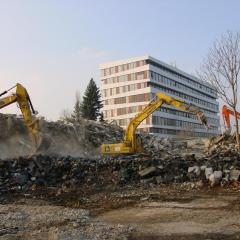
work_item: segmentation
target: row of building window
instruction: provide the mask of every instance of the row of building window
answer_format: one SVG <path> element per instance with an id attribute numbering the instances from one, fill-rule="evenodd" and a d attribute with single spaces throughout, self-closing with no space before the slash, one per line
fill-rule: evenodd
<path id="1" fill-rule="evenodd" d="M 130 81 L 146 79 L 150 76 L 148 71 L 141 71 L 143 72 L 139 72 L 131 74 L 123 75 L 121 76 L 104 79 L 103 82 L 105 84 L 113 83 Z M 204 94 L 197 91 L 175 81 L 153 72 L 151 72 L 151 78 L 156 81 L 164 83 L 170 86 L 174 86 L 184 91 L 189 91 L 195 94 L 197 94 L 207 98 L 207 95 L 204 95 Z M 117 88 L 116 87 L 116 91 L 113 93 L 110 92 L 114 90 L 107 89 L 109 90 L 104 90 L 103 96 L 111 96 L 120 93 L 131 91 L 142 88 L 143 87 L 139 85 L 135 86 L 133 84 L 131 85 L 120 87 L 122 88 L 121 90 Z M 205 106 L 210 105 L 214 105 L 205 101 L 195 98 L 191 96 L 185 95 L 184 99 L 192 101 L 196 103 L 198 103 Z M 214 109 L 217 111 L 218 107 L 216 104 Z M 173 94 L 179 96 L 180 93 L 176 94 Z M 159 89 L 160 87 L 160 86 L 156 85 Z M 166 88 L 162 86 L 161 87 L 162 88 Z M 169 93 L 169 90 L 165 90 L 168 91 Z M 174 90 L 171 91 L 174 92 Z"/>
<path id="2" fill-rule="evenodd" d="M 132 119 L 119 119 L 115 120 L 118 125 L 124 127 L 122 126 L 127 126 L 131 120 Z M 149 117 L 145 119 L 141 124 L 142 125 L 146 125 L 150 124 L 150 118 L 152 117 Z"/>
<path id="3" fill-rule="evenodd" d="M 133 95 L 125 97 L 115 98 L 108 99 L 104 101 L 103 100 L 104 104 L 105 105 L 122 104 L 128 103 L 145 102 L 149 102 L 151 98 L 152 94 L 150 93 L 145 93 L 143 94 Z"/>
<path id="4" fill-rule="evenodd" d="M 209 133 L 205 132 L 203 132 L 187 131 L 171 129 L 152 128 L 150 128 L 149 132 L 152 133 L 156 133 L 170 135 L 180 136 L 197 137 L 208 137 L 213 136 L 218 134 Z"/>
<path id="5" fill-rule="evenodd" d="M 174 80 L 172 80 L 160 74 L 150 71 L 150 73 L 151 79 L 155 81 L 160 83 L 164 83 L 166 85 L 173 87 L 175 87 L 183 91 L 191 92 L 191 93 L 204 97 L 204 98 L 208 98 L 212 100 L 216 98 L 213 97 L 209 97 L 209 95 L 207 95 L 201 92 L 189 87 Z M 203 87 L 203 85 L 199 85 L 201 86 L 200 89 L 204 88 Z"/>
<path id="6" fill-rule="evenodd" d="M 155 63 L 156 62 L 150 61 L 148 59 L 147 63 L 152 65 L 155 66 L 163 71 L 180 79 L 190 84 L 195 86 L 195 87 L 199 88 L 204 91 L 216 96 L 216 91 L 213 89 L 202 84 L 201 84 L 198 82 L 184 76 L 178 73 L 164 67 L 159 64 Z"/>
<path id="7" fill-rule="evenodd" d="M 101 72 L 101 76 L 106 76 L 117 73 L 125 71 L 139 67 L 146 65 L 146 60 L 139 60 L 141 61 L 130 62 L 132 63 L 123 64 L 118 66 L 114 66 L 110 68 L 102 69 Z"/>
<path id="8" fill-rule="evenodd" d="M 184 121 L 173 119 L 165 118 L 158 116 L 152 116 L 152 122 L 154 125 L 169 126 L 179 127 L 183 128 L 187 130 L 194 129 L 205 129 L 205 128 L 202 124 L 198 123 L 196 123 Z M 215 126 L 210 126 L 211 130 L 216 130 L 219 129 Z"/>
<path id="9" fill-rule="evenodd" d="M 173 109 L 165 108 L 166 107 L 162 107 L 157 110 L 157 111 L 164 112 L 170 114 L 176 115 L 182 117 L 193 119 L 198 119 L 197 116 L 191 113 L 177 110 Z M 219 125 L 219 120 L 213 118 L 209 118 L 209 116 L 207 119 L 209 124 L 214 125 Z M 212 114 L 212 113 L 206 110 L 201 110 L 205 113 Z"/>
<path id="10" fill-rule="evenodd" d="M 138 106 L 134 106 L 122 108 L 113 109 L 109 110 L 105 110 L 104 113 L 104 117 L 107 118 L 112 117 L 119 116 L 127 114 L 136 113 L 142 111 L 145 106 L 146 108 L 146 105 L 140 105 Z"/>
<path id="11" fill-rule="evenodd" d="M 169 131 L 194 132 L 192 133 L 196 132 L 193 130 L 198 129 L 204 129 L 203 125 L 195 123 L 188 122 L 172 119 L 161 118 L 154 116 L 151 117 L 153 118 L 149 117 L 143 121 L 141 125 L 148 125 L 152 123 L 150 122 L 159 122 L 159 123 L 155 123 L 155 124 L 163 126 L 170 126 L 181 127 L 182 129 L 183 130 L 170 129 L 166 129 L 163 131 Z M 122 126 L 127 126 L 131 120 L 132 119 L 125 118 L 123 119 L 119 119 L 115 120 L 118 125 L 124 127 Z M 214 126 L 212 126 L 211 129 L 217 131 L 218 129 L 218 127 Z M 153 129 L 160 129 L 158 128 L 151 128 L 150 132 L 154 133 L 151 131 Z M 205 132 L 206 134 L 213 135 L 213 133 L 209 133 Z M 157 119 L 157 118 L 161 119 L 160 122 Z M 173 133 L 175 136 L 176 134 L 177 133 Z M 162 124 L 160 124 L 161 121 Z M 160 132 L 155 132 L 158 133 Z M 171 134 L 171 133 L 167 133 L 170 134 Z"/>
<path id="12" fill-rule="evenodd" d="M 141 82 L 143 83 L 139 83 L 128 85 L 126 85 L 118 87 L 106 89 L 102 90 L 102 95 L 103 97 L 107 97 L 114 96 L 114 95 L 123 93 L 133 91 L 140 89 L 146 88 L 147 86 L 147 82 Z"/>
<path id="13" fill-rule="evenodd" d="M 214 94 L 216 97 L 216 91 L 213 89 L 197 82 L 180 74 L 175 72 L 160 65 L 152 61 L 147 60 L 140 60 L 142 61 L 138 61 L 120 65 L 109 68 L 108 68 L 101 70 L 101 74 L 102 76 L 106 76 L 120 72 L 126 71 L 138 67 L 148 64 L 150 64 L 159 68 L 163 71 L 176 77 L 200 89 L 211 94 Z"/>
<path id="14" fill-rule="evenodd" d="M 109 84 L 125 82 L 130 81 L 146 79 L 149 77 L 149 71 L 141 71 L 139 72 L 134 73 L 130 74 L 127 74 L 115 77 L 112 77 L 104 79 L 102 81 L 103 84 Z"/>
<path id="15" fill-rule="evenodd" d="M 214 104 L 208 102 L 191 96 L 181 92 L 176 91 L 166 87 L 157 85 L 158 84 L 149 83 L 155 88 L 166 93 L 169 93 L 175 96 L 179 97 L 188 101 L 190 101 L 209 108 L 213 110 L 218 111 L 218 105 Z"/>
<path id="16" fill-rule="evenodd" d="M 121 108 L 106 110 L 104 112 L 104 116 L 105 118 L 109 118 L 119 116 L 128 114 L 141 112 L 147 105 L 137 105 L 139 106 L 134 106 Z M 162 107 L 157 110 L 158 111 L 163 112 L 174 115 L 187 118 L 194 119 L 198 120 L 196 116 L 194 114 L 182 111 L 171 109 L 164 107 Z M 219 120 L 212 118 L 207 117 L 209 125 L 219 125 Z"/>
<path id="17" fill-rule="evenodd" d="M 149 101 L 153 98 L 154 94 L 148 93 L 143 93 L 145 94 L 141 94 L 129 96 L 117 98 L 114 98 L 108 99 L 104 101 L 104 105 L 123 104 L 127 103 L 144 102 Z M 180 111 L 179 111 L 163 108 L 158 109 L 161 111 L 168 111 L 168 113 L 173 114 L 177 112 L 180 114 Z M 178 95 L 174 92 L 176 91 L 171 90 L 170 93 L 174 95 L 174 94 L 185 99 L 187 95 L 181 93 Z M 208 110 L 204 109 L 202 109 L 203 112 L 212 115 L 210 114 L 214 114 L 214 113 Z M 182 112 L 182 114 L 188 114 L 190 113 L 186 113 Z M 213 107 L 208 105 L 207 105 L 209 107 Z M 196 100 L 200 100 L 198 99 L 193 99 Z M 216 105 L 212 104 L 210 105 L 214 105 L 214 106 Z M 165 89 L 162 90 L 165 91 Z M 198 102 L 199 104 L 201 103 L 199 102 Z M 187 100 L 189 100 L 188 98 Z M 202 101 L 201 99 L 200 101 Z M 210 104 L 209 102 L 208 104 Z"/>

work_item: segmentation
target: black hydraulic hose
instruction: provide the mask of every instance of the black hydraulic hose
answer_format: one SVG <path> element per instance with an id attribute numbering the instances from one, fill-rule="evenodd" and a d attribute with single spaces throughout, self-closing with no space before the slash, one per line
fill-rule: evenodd
<path id="1" fill-rule="evenodd" d="M 5 91 L 1 93 L 0 96 L 0 97 L 6 94 L 8 91 Z"/>
<path id="2" fill-rule="evenodd" d="M 31 100 L 29 94 L 28 97 L 27 95 L 28 99 L 31 109 L 34 115 L 36 113 Z"/>
<path id="3" fill-rule="evenodd" d="M 0 92 L 0 97 L 6 94 L 11 90 L 17 86 L 15 84 L 14 86 L 7 90 L 1 93 Z"/>

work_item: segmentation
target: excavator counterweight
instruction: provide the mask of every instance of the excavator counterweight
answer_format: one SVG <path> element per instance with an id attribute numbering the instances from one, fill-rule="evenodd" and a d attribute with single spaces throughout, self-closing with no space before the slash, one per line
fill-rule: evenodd
<path id="1" fill-rule="evenodd" d="M 130 154 L 138 152 L 142 152 L 142 145 L 138 141 L 135 133 L 137 128 L 141 123 L 143 121 L 155 111 L 159 108 L 164 104 L 171 105 L 180 109 L 191 113 L 196 115 L 201 123 L 207 128 L 208 128 L 207 118 L 206 118 L 201 110 L 197 107 L 193 105 L 166 95 L 162 93 L 158 92 L 155 97 L 146 107 L 131 120 L 127 127 L 125 134 L 124 142 L 115 144 L 101 144 L 101 154 Z"/>

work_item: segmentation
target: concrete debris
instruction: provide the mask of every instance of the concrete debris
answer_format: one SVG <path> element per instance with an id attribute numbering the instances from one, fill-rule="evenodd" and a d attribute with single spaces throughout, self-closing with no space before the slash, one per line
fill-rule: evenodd
<path id="1" fill-rule="evenodd" d="M 162 157 L 166 157 L 174 155 L 177 156 L 181 156 L 185 158 L 192 158 L 192 156 L 199 158 L 203 157 L 204 156 L 205 142 L 207 140 L 199 139 L 195 140 L 191 139 L 172 139 L 162 138 L 158 136 L 150 135 L 141 135 L 144 150 L 147 154 L 154 155 L 158 154 L 157 155 Z"/>
<path id="2" fill-rule="evenodd" d="M 230 176 L 229 176 L 231 181 L 236 181 L 240 180 L 240 170 L 239 170 L 234 169 L 230 170 Z"/>
<path id="3" fill-rule="evenodd" d="M 43 134 L 47 135 L 52 141 L 50 148 L 43 154 L 59 154 L 64 156 L 69 155 L 79 157 L 95 158 L 99 156 L 99 148 L 102 143 L 118 142 L 123 139 L 123 129 L 114 125 L 110 125 L 93 121 L 81 119 L 81 122 L 75 124 L 63 121 L 51 122 L 42 120 L 41 123 Z M 14 115 L 6 115 L 0 114 L 0 159 L 8 158 L 12 158 L 20 156 L 28 155 L 33 144 L 27 133 L 26 128 L 22 119 L 18 118 Z"/>
<path id="4" fill-rule="evenodd" d="M 113 143 L 121 141 L 123 138 L 123 131 L 120 127 L 112 125 L 105 124 L 93 121 L 87 120 L 82 120 L 80 123 L 76 124 L 65 122 L 60 121 L 56 122 L 45 122 L 44 127 L 44 132 L 48 134 L 53 141 L 52 145 L 48 150 L 47 154 L 54 154 L 56 153 L 67 156 L 66 155 L 96 158 L 99 156 L 99 147 L 103 142 L 108 143 L 113 142 Z"/>
<path id="5" fill-rule="evenodd" d="M 207 181 L 211 175 L 212 173 L 213 175 L 213 171 L 212 167 L 208 167 L 210 168 L 205 168 L 205 174 Z"/>
<path id="6" fill-rule="evenodd" d="M 192 166 L 194 167 L 189 167 L 188 169 L 188 173 L 193 173 L 197 175 L 195 176 L 200 176 L 201 170 L 199 166 Z"/>
<path id="7" fill-rule="evenodd" d="M 70 189 L 82 186 L 107 187 L 105 186 L 113 187 L 127 185 L 137 185 L 180 183 L 189 182 L 196 187 L 201 186 L 208 183 L 212 186 L 229 183 L 233 181 L 239 181 L 240 173 L 240 153 L 236 150 L 231 138 L 223 141 L 216 141 L 208 153 L 203 154 L 204 140 L 172 139 L 168 139 L 150 135 L 141 135 L 145 154 L 137 154 L 129 156 L 100 157 L 99 148 L 102 143 L 114 143 L 122 141 L 123 137 L 123 130 L 119 127 L 92 121 L 83 120 L 77 124 L 62 121 L 54 122 L 42 121 L 43 130 L 53 139 L 50 149 L 40 155 L 31 156 L 30 158 L 13 156 L 23 156 L 28 151 L 20 151 L 18 146 L 22 140 L 26 141 L 28 138 L 24 124 L 21 119 L 11 116 L 0 115 L 0 126 L 6 126 L 8 131 L 0 132 L 0 159 L 5 159 L 0 162 L 0 192 L 9 191 L 25 191 L 37 189 L 40 187 L 55 187 L 59 188 L 58 193 L 66 192 Z M 13 143 L 14 148 L 13 152 L 6 148 Z M 5 149 L 9 153 L 14 154 L 9 156 L 5 154 Z M 27 144 L 20 145 L 26 148 Z"/>
<path id="8" fill-rule="evenodd" d="M 205 151 L 210 154 L 213 154 L 217 152 L 223 151 L 229 151 L 229 150 L 233 151 L 235 150 L 236 152 L 236 143 L 235 134 L 229 135 L 224 134 L 219 136 L 210 138 L 205 142 Z"/>
<path id="9" fill-rule="evenodd" d="M 117 156 L 112 158 L 90 159 L 78 157 L 51 155 L 38 155 L 28 158 L 22 157 L 14 159 L 0 161 L 0 193 L 11 191 L 24 191 L 33 190 L 44 187 L 56 187 L 60 189 L 59 194 L 66 192 L 72 189 L 89 186 L 94 188 L 111 187 L 142 184 L 155 184 L 182 183 L 186 182 L 199 183 L 195 186 L 209 183 L 212 187 L 224 181 L 224 184 L 239 180 L 240 172 L 240 154 L 236 152 L 229 159 L 216 154 L 200 159 L 196 159 L 193 155 L 191 159 L 178 156 L 165 157 L 141 155 L 127 156 Z"/>
<path id="10" fill-rule="evenodd" d="M 152 166 L 147 168 L 146 168 L 138 172 L 141 177 L 145 177 L 155 172 L 156 172 L 157 168 L 156 170 L 156 167 Z"/>
<path id="11" fill-rule="evenodd" d="M 177 141 L 172 139 L 162 138 L 157 136 L 151 135 L 142 135 L 141 137 L 143 145 L 143 147 L 146 153 L 153 155 L 158 154 L 162 154 L 162 156 L 164 156 L 176 154 L 176 155 L 180 154 L 181 150 L 182 150 L 186 149 L 187 145 L 187 143 L 182 141 Z"/>
<path id="12" fill-rule="evenodd" d="M 209 180 L 210 184 L 212 187 L 220 183 L 221 180 L 223 175 L 222 172 L 223 171 L 215 171 L 209 176 Z"/>

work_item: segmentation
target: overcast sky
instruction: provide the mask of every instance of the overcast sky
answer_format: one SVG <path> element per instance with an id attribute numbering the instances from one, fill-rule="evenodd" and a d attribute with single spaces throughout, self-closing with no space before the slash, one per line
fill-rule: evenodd
<path id="1" fill-rule="evenodd" d="M 111 0 L 43 0 L 39 1 L 29 0 L 0 0 L 0 92 L 12 86 L 17 82 L 24 84 L 30 93 L 33 103 L 40 114 L 49 119 L 57 119 L 63 109 L 72 109 L 76 90 L 82 93 L 91 77 L 93 77 L 99 85 L 99 64 L 103 62 L 145 55 L 150 55 L 167 63 L 176 62 L 177 67 L 189 73 L 194 73 L 214 40 L 228 30 L 240 30 L 240 1 L 234 0 L 203 0 L 199 1 L 183 0 L 121 0 L 117 1 Z M 16 107 L 12 106 L 3 112 L 20 112 Z"/>

